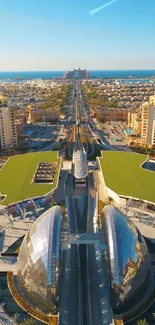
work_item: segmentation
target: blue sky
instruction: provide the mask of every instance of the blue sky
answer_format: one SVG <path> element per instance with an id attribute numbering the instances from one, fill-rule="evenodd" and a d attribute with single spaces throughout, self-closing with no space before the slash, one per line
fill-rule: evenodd
<path id="1" fill-rule="evenodd" d="M 21 0 L 0 0 L 0 71 L 60 70 L 72 69 L 78 67 L 94 70 L 99 69 L 155 69 L 155 0 L 119 0 L 94 15 L 89 15 L 89 11 L 110 1 L 111 0 Z"/>

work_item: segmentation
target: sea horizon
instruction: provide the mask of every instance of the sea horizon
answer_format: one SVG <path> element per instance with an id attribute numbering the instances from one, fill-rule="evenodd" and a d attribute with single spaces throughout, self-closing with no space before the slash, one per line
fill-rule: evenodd
<path id="1" fill-rule="evenodd" d="M 150 78 L 154 76 L 155 76 L 155 69 L 126 69 L 121 69 L 111 70 L 108 69 L 104 70 L 88 70 L 89 74 L 91 78 L 102 78 L 109 79 L 107 78 L 118 79 L 116 78 L 123 79 L 128 78 L 132 76 L 135 79 Z M 63 76 L 66 71 L 67 70 L 44 70 L 46 71 L 40 70 L 34 70 L 32 71 L 0 71 L 0 81 L 6 80 L 14 80 L 14 78 L 18 78 L 22 80 L 45 79 L 50 79 L 59 78 L 63 77 Z"/>
<path id="2" fill-rule="evenodd" d="M 10 72 L 8 73 L 23 72 L 66 72 L 68 71 L 79 70 L 75 68 L 76 69 L 60 70 L 62 69 L 58 70 L 57 69 L 55 70 L 10 70 L 12 71 L 8 70 L 0 70 L 0 73 L 6 73 Z M 86 69 L 87 71 L 155 71 L 155 67 L 154 69 Z M 81 70 L 85 70 L 85 69 L 81 69 Z"/>

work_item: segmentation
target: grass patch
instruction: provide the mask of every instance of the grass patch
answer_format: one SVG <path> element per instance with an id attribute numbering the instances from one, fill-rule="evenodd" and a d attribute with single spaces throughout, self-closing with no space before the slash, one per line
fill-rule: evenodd
<path id="1" fill-rule="evenodd" d="M 155 203 L 155 173 L 144 169 L 139 166 L 147 159 L 147 155 L 137 154 L 138 153 L 121 152 L 103 151 L 103 158 L 100 158 L 100 161 L 106 185 L 111 189 L 120 195 L 132 196 L 140 199 L 144 199 Z"/>
<path id="2" fill-rule="evenodd" d="M 57 152 L 40 152 L 36 153 L 30 153 L 11 157 L 3 168 L 0 172 L 0 190 L 1 194 L 6 194 L 7 196 L 1 204 L 7 205 L 11 203 L 32 197 L 44 195 L 54 188 L 56 185 L 57 178 L 58 176 L 58 172 L 60 161 L 57 157 Z M 43 161 L 50 162 L 58 162 L 55 180 L 54 184 L 31 184 L 32 180 L 37 168 L 38 164 Z"/>

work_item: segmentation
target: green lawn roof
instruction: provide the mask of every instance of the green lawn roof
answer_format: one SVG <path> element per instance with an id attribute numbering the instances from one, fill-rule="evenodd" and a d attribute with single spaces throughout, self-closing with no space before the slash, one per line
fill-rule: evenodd
<path id="1" fill-rule="evenodd" d="M 32 197 L 44 195 L 54 188 L 56 186 L 56 182 L 53 184 L 31 184 L 34 175 L 39 163 L 45 161 L 58 162 L 57 169 L 59 169 L 60 159 L 57 158 L 57 152 L 40 152 L 38 153 L 29 153 L 11 157 L 0 171 L 0 191 L 2 195 L 6 194 L 7 196 L 1 204 L 6 205 L 18 201 Z M 56 173 L 56 180 L 57 182 L 58 173 Z"/>
<path id="2" fill-rule="evenodd" d="M 155 172 L 146 170 L 141 168 L 141 164 L 147 159 L 147 156 L 140 154 L 127 152 L 123 152 L 103 151 L 103 158 L 100 158 L 100 161 L 106 185 L 108 187 L 117 193 L 117 194 L 122 195 L 134 197 L 150 201 L 155 203 Z"/>

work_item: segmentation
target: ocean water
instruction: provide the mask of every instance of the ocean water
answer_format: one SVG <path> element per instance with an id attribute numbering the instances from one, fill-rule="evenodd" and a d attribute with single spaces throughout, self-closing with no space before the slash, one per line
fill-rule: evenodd
<path id="1" fill-rule="evenodd" d="M 134 79 L 145 78 L 149 78 L 155 76 L 155 70 L 101 70 L 97 71 L 89 71 L 91 77 L 104 78 L 111 78 L 118 79 L 116 78 L 125 79 L 130 77 L 128 76 L 132 76 Z"/>
<path id="2" fill-rule="evenodd" d="M 145 78 L 149 78 L 153 76 L 155 76 L 155 70 L 95 70 L 93 71 L 89 71 L 90 75 L 90 77 L 99 78 L 111 78 L 118 79 L 116 78 L 123 79 L 127 79 L 131 75 L 134 79 L 138 78 L 137 79 L 141 78 L 141 79 Z M 0 80 L 7 81 L 12 80 L 17 77 L 19 77 L 23 80 L 38 79 L 51 79 L 61 77 L 64 75 L 65 71 L 22 71 L 20 72 L 0 72 Z"/>
<path id="3" fill-rule="evenodd" d="M 106 78 L 113 78 L 118 79 L 116 78 L 124 79 L 129 78 L 127 77 L 131 76 L 136 79 L 143 78 L 149 78 L 153 76 L 155 76 L 155 70 L 103 70 L 99 71 L 90 71 L 90 75 L 91 77 Z"/>
<path id="4" fill-rule="evenodd" d="M 4 79 L 8 80 L 11 79 L 11 80 L 17 77 L 19 77 L 24 80 L 37 79 L 51 79 L 59 77 L 63 77 L 64 73 L 64 71 L 21 71 L 19 72 L 0 72 L 0 80 L 4 80 Z"/>

